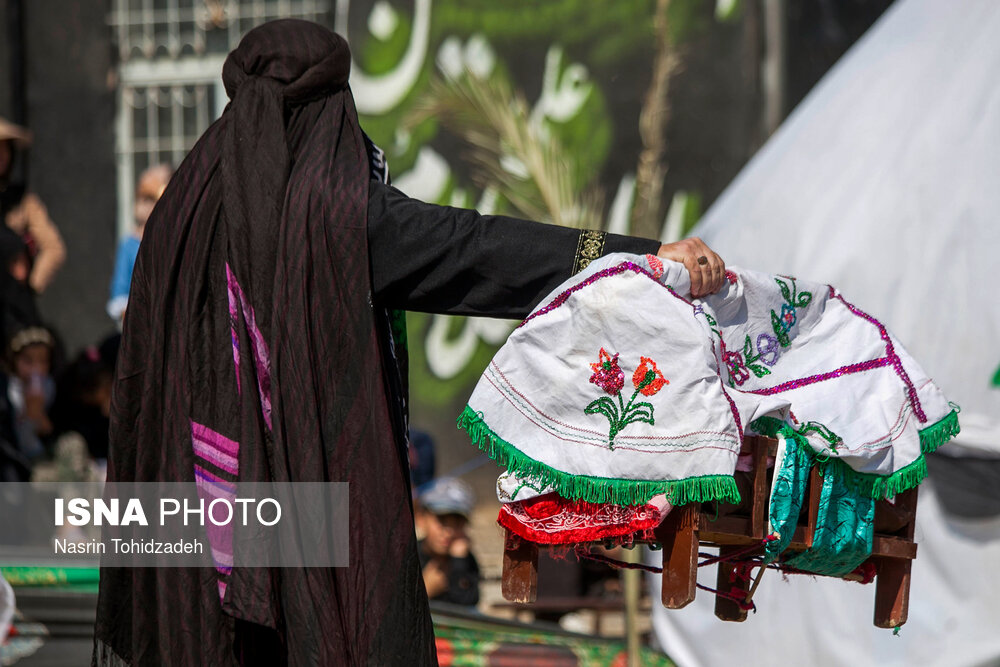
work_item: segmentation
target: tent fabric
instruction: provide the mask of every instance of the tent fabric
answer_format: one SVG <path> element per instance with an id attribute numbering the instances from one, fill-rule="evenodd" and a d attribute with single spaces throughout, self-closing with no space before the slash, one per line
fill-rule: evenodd
<path id="1" fill-rule="evenodd" d="M 1000 166 L 1000 87 L 995 76 L 1000 66 L 1000 5 L 992 1 L 898 0 L 808 96 L 707 213 L 696 232 L 730 263 L 804 275 L 838 285 L 864 310 L 878 313 L 950 399 L 962 406 L 962 433 L 940 453 L 946 455 L 960 449 L 980 457 L 1000 456 L 1000 390 L 994 379 L 1000 365 L 1000 303 L 987 282 L 1000 248 L 1000 188 L 996 187 Z M 947 515 L 941 503 L 952 475 L 938 475 L 932 463 L 929 482 L 920 491 L 915 538 L 919 550 L 913 566 L 908 620 L 897 636 L 871 625 L 874 587 L 826 578 L 765 576 L 755 596 L 758 612 L 742 624 L 721 623 L 712 612 L 714 597 L 702 594 L 684 610 L 670 611 L 654 606 L 654 631 L 661 646 L 683 667 L 724 664 L 897 665 L 980 665 L 1000 663 L 999 577 L 994 567 L 1000 558 L 1000 517 Z M 997 491 L 967 476 L 958 484 L 976 487 L 984 500 Z M 715 568 L 705 568 L 700 583 L 714 586 Z"/>
<path id="2" fill-rule="evenodd" d="M 695 231 L 730 264 L 805 277 L 837 286 L 863 310 L 878 314 L 950 399 L 962 406 L 962 433 L 954 442 L 979 454 L 1000 456 L 1000 386 L 993 380 L 1000 369 L 1000 301 L 988 286 L 1000 246 L 1000 186 L 1000 87 L 995 76 L 1000 69 L 1000 6 L 992 0 L 969 0 L 958 7 L 946 0 L 908 0 L 896 3 L 812 91 L 711 208 Z"/>

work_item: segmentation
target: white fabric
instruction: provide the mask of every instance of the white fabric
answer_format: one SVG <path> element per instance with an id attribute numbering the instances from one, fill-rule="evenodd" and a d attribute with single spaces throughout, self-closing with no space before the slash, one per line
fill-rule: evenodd
<path id="1" fill-rule="evenodd" d="M 1000 454 L 1000 388 L 990 384 L 1000 365 L 1000 300 L 993 286 L 1000 248 L 1000 4 L 996 0 L 899 0 L 811 92 L 708 211 L 695 231 L 730 264 L 801 275 L 835 285 L 851 296 L 861 308 L 878 315 L 896 333 L 950 399 L 962 406 L 962 431 L 955 441 L 980 453 Z"/>
<path id="2" fill-rule="evenodd" d="M 767 571 L 754 597 L 758 612 L 742 623 L 722 622 L 714 616 L 714 595 L 699 590 L 694 602 L 680 610 L 668 610 L 654 603 L 652 617 L 656 638 L 665 651 L 681 667 L 713 667 L 717 665 L 740 665 L 746 667 L 770 667 L 774 665 L 913 667 L 952 667 L 996 665 L 1000 660 L 1000 612 L 1000 579 L 994 574 L 1000 559 L 1000 517 L 986 520 L 958 520 L 945 517 L 931 479 L 920 487 L 915 539 L 918 543 L 918 558 L 913 562 L 908 623 L 902 626 L 899 635 L 872 625 L 875 584 L 863 585 L 833 578 L 792 575 L 785 582 L 780 573 Z M 699 583 L 716 588 L 716 566 L 699 569 Z M 660 579 L 650 576 L 652 598 L 659 601 Z M 651 563 L 662 558 L 658 552 L 653 552 Z"/>
<path id="3" fill-rule="evenodd" d="M 13 590 L 9 583 L 0 574 L 0 643 L 1 645 L 9 633 L 15 609 L 15 599 Z"/>
<path id="4" fill-rule="evenodd" d="M 646 257 L 619 254 L 603 257 L 555 290 L 510 338 L 493 359 L 468 403 L 496 435 L 531 459 L 570 476 L 619 480 L 672 481 L 734 473 L 743 435 L 754 419 L 764 416 L 823 424 L 841 438 L 834 450 L 820 434 L 803 431 L 815 451 L 842 459 L 857 472 L 891 475 L 922 457 L 919 430 L 933 425 L 952 411 L 944 396 L 902 348 L 876 321 L 853 309 L 828 286 L 737 269 L 717 294 L 692 303 L 663 285 L 680 284 L 687 271 L 682 265 Z M 619 415 L 621 408 L 645 402 L 653 419 L 628 424 L 610 441 L 611 417 L 584 411 L 596 399 L 607 401 Z M 592 379 L 601 350 L 616 357 L 622 383 L 614 398 Z M 633 374 L 643 357 L 652 360 L 668 381 L 651 396 L 638 394 Z M 788 317 L 783 346 L 774 318 Z M 498 482 L 498 494 L 511 493 L 509 474 Z M 879 363 L 876 367 L 854 368 L 857 363 Z M 910 400 L 906 380 L 919 400 Z"/>

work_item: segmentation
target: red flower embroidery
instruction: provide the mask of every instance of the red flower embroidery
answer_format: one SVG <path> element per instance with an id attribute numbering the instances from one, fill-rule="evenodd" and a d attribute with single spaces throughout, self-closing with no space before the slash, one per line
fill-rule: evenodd
<path id="1" fill-rule="evenodd" d="M 669 384 L 669 381 L 664 378 L 662 371 L 659 370 L 653 360 L 645 357 L 640 357 L 640 364 L 634 373 L 632 379 L 634 387 L 645 396 L 652 396 L 661 390 L 664 385 Z"/>
<path id="2" fill-rule="evenodd" d="M 661 390 L 668 382 L 651 358 L 640 357 L 640 364 L 634 373 L 632 379 L 635 390 L 626 403 L 620 393 L 624 383 L 624 374 L 618 363 L 618 354 L 611 356 L 601 347 L 598 362 L 589 364 L 594 372 L 589 381 L 599 386 L 609 394 L 617 399 L 617 403 L 607 396 L 601 396 L 593 401 L 584 408 L 585 414 L 602 414 L 609 422 L 609 449 L 613 450 L 615 438 L 619 432 L 630 424 L 640 422 L 655 425 L 654 406 L 647 402 L 634 403 L 641 392 L 645 396 L 652 396 Z"/>
<path id="3" fill-rule="evenodd" d="M 594 372 L 589 381 L 604 389 L 609 395 L 616 396 L 624 385 L 624 373 L 620 367 L 618 361 L 619 354 L 616 353 L 612 358 L 602 346 L 599 353 L 599 362 L 590 364 Z"/>
<path id="4" fill-rule="evenodd" d="M 723 361 L 727 366 L 730 373 L 731 386 L 744 384 L 750 377 L 750 373 L 748 371 L 742 355 L 738 352 L 731 352 L 723 349 Z"/>
<path id="5" fill-rule="evenodd" d="M 652 254 L 648 254 L 645 256 L 650 266 L 654 278 L 659 279 L 664 275 L 665 269 L 661 260 L 656 256 Z"/>

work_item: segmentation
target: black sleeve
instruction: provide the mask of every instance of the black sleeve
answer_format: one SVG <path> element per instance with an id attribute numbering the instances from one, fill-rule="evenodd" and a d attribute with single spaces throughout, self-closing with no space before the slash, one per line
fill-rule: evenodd
<path id="1" fill-rule="evenodd" d="M 501 216 L 480 215 L 477 211 L 428 204 L 408 197 L 391 187 L 371 180 L 368 217 L 368 235 L 376 300 L 386 307 L 435 313 L 514 318 L 525 318 L 544 296 L 595 257 L 614 252 L 656 253 L 660 245 L 658 241 L 567 228 Z"/>

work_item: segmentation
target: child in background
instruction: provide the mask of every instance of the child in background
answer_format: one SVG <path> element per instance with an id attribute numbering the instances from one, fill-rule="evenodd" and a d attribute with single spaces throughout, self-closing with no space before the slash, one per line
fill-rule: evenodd
<path id="1" fill-rule="evenodd" d="M 116 349 L 106 343 L 100 347 L 87 346 L 58 378 L 56 400 L 51 412 L 56 438 L 53 450 L 53 461 L 35 465 L 32 481 L 80 481 L 84 482 L 103 481 L 105 475 L 109 436 L 110 399 Z"/>
<path id="2" fill-rule="evenodd" d="M 425 537 L 417 544 L 425 586 L 429 599 L 465 606 L 475 606 L 479 600 L 479 571 L 478 564 L 470 549 L 470 542 L 465 531 L 474 502 L 472 491 L 464 482 L 454 478 L 445 478 L 439 480 L 419 497 L 416 519 L 418 531 Z"/>
<path id="3" fill-rule="evenodd" d="M 164 191 L 172 175 L 172 168 L 164 163 L 147 169 L 141 174 L 137 188 L 134 210 L 135 223 L 132 233 L 120 241 L 118 249 L 110 290 L 110 299 L 107 305 L 107 312 L 116 322 L 120 323 L 126 309 L 131 281 L 132 272 L 145 226 L 157 202 Z"/>
<path id="4" fill-rule="evenodd" d="M 39 326 L 28 326 L 19 329 L 10 339 L 8 346 L 9 371 L 6 396 L 13 414 L 16 439 L 19 450 L 29 461 L 35 461 L 45 454 L 43 442 L 53 431 L 53 425 L 47 413 L 55 397 L 55 384 L 51 376 L 52 358 L 55 342 L 53 336 L 46 328 Z"/>

